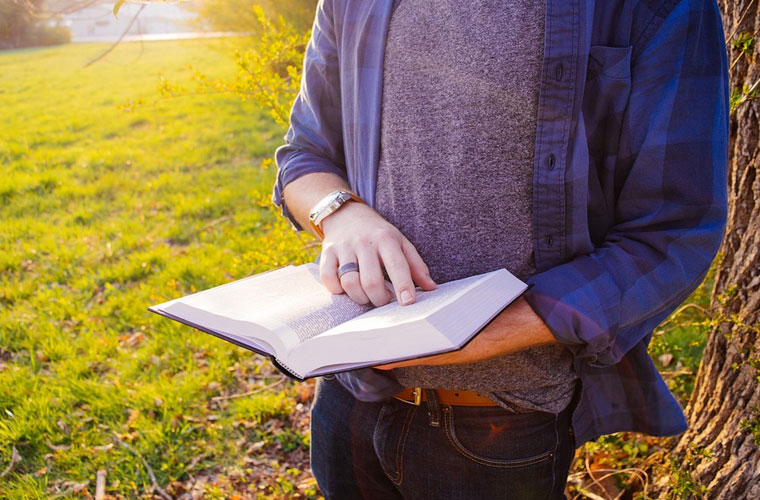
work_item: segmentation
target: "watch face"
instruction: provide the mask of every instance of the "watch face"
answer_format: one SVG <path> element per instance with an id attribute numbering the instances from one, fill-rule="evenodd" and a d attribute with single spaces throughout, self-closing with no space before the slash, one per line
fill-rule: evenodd
<path id="1" fill-rule="evenodd" d="M 343 194 L 343 193 L 339 191 L 330 194 L 324 198 L 315 206 L 310 214 L 310 218 L 313 220 L 317 218 L 317 217 L 329 207 L 339 200 L 340 200 Z"/>
<path id="2" fill-rule="evenodd" d="M 351 199 L 351 193 L 345 192 L 346 191 L 341 191 L 338 195 L 339 201 L 340 199 L 341 204 Z"/>

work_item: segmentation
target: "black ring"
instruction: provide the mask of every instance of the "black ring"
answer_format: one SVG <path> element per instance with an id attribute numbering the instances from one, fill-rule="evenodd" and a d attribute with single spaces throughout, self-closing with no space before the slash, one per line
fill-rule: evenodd
<path id="1" fill-rule="evenodd" d="M 338 276 L 339 280 L 345 274 L 351 272 L 359 272 L 359 268 L 357 262 L 349 262 L 342 265 L 338 267 Z"/>

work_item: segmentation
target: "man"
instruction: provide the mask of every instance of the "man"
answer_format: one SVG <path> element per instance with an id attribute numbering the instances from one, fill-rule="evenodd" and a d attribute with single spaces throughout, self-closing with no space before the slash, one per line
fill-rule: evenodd
<path id="1" fill-rule="evenodd" d="M 626 430 L 666 436 L 684 431 L 687 422 L 646 352 L 652 330 L 701 282 L 719 245 L 725 220 L 728 119 L 727 65 L 719 12 L 713 0 L 549 1 L 542 4 L 523 0 L 321 0 L 305 58 L 301 90 L 293 106 L 286 145 L 277 150 L 279 172 L 273 198 L 297 229 L 308 227 L 323 240 L 319 271 L 326 288 L 361 303 L 385 304 L 393 298 L 384 285 L 384 270 L 401 305 L 414 302 L 416 286 L 431 291 L 440 282 L 505 267 L 533 287 L 492 321 L 462 351 L 320 379 L 312 417 L 312 468 L 326 498 L 561 498 L 574 448 L 603 434 Z"/>

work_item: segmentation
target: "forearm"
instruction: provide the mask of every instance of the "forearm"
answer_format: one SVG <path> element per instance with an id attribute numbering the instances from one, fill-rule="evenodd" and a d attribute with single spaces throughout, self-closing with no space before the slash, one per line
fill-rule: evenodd
<path id="1" fill-rule="evenodd" d="M 301 226 L 316 235 L 309 221 L 309 213 L 316 203 L 330 193 L 338 189 L 350 189 L 345 180 L 339 176 L 331 173 L 315 172 L 300 177 L 286 185 L 283 191 L 283 199 L 289 211 Z"/>
<path id="2" fill-rule="evenodd" d="M 552 333 L 524 299 L 520 298 L 501 312 L 462 349 L 448 353 L 375 367 L 381 369 L 389 369 L 419 365 L 440 365 L 473 363 L 510 354 L 541 345 L 558 343 Z"/>
<path id="3" fill-rule="evenodd" d="M 557 343 L 557 341 L 551 332 L 525 299 L 521 297 L 494 318 L 478 335 L 481 339 L 484 350 L 492 353 L 491 357 L 504 355 L 541 345 Z"/>
<path id="4" fill-rule="evenodd" d="M 439 360 L 433 364 L 450 364 L 470 363 L 506 355 L 541 345 L 557 343 L 551 332 L 523 298 L 519 298 L 498 315 L 482 330 L 472 340 L 463 350 L 451 353 L 449 359 Z"/>

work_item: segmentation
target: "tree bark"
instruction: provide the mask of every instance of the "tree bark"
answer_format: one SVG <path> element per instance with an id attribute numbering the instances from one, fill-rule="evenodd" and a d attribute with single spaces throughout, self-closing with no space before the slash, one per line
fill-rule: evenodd
<path id="1" fill-rule="evenodd" d="M 729 152 L 729 212 L 726 232 L 718 258 L 715 282 L 711 300 L 714 322 L 708 338 L 692 396 L 686 411 L 691 427 L 679 440 L 673 452 L 676 466 L 670 469 L 671 480 L 659 497 L 674 498 L 688 496 L 715 499 L 760 499 L 760 321 L 760 171 L 759 167 L 760 149 L 759 101 L 748 96 L 736 109 L 731 118 L 731 138 Z M 751 89 L 760 79 L 760 71 L 754 46 L 749 54 L 744 54 L 730 42 L 743 33 L 755 37 L 760 37 L 760 0 L 719 0 L 728 44 L 729 65 L 735 64 L 730 71 L 731 89 Z"/>

